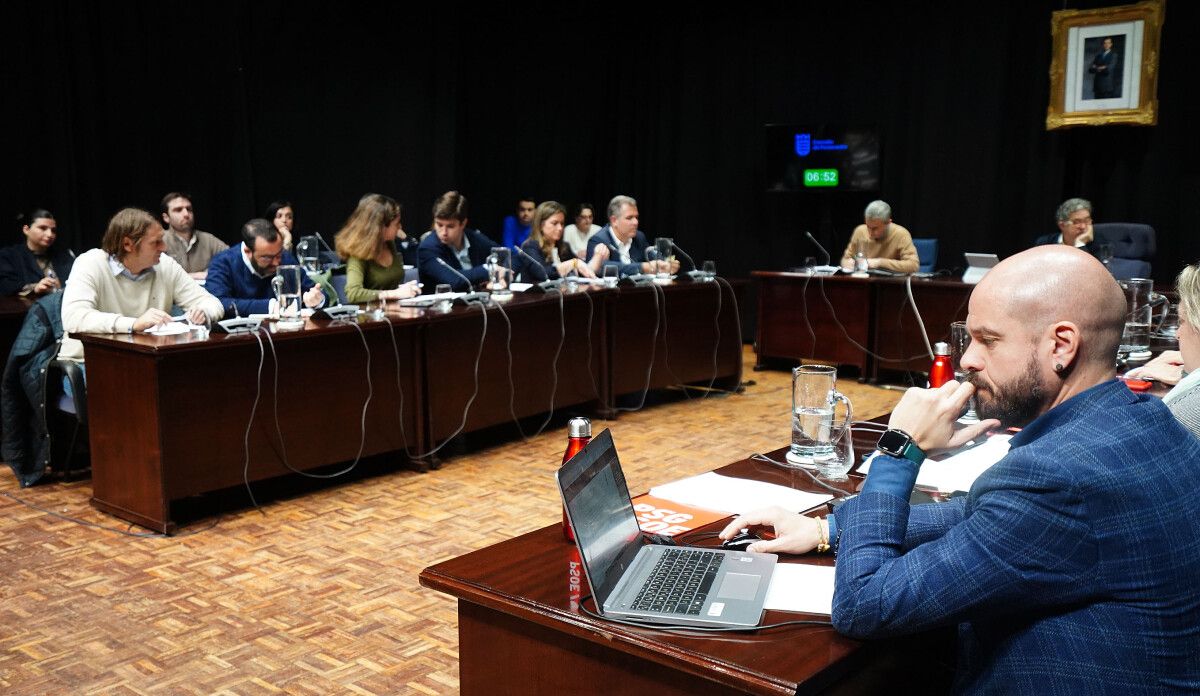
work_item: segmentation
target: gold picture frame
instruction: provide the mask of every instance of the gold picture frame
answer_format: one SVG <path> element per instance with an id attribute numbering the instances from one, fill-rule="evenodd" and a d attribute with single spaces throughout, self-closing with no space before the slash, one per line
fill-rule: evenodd
<path id="1" fill-rule="evenodd" d="M 1147 0 L 1135 4 L 1092 10 L 1067 10 L 1052 12 L 1051 25 L 1053 48 L 1050 70 L 1050 99 L 1046 121 L 1047 130 L 1084 125 L 1110 125 L 1115 124 L 1156 125 L 1158 112 L 1157 83 L 1161 33 L 1166 0 Z"/>

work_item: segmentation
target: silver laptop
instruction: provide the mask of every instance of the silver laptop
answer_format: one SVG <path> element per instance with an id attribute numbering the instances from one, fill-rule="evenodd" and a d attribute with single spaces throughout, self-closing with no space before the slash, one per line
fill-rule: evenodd
<path id="1" fill-rule="evenodd" d="M 556 473 L 568 518 L 580 550 L 585 572 L 597 607 L 603 615 L 649 622 L 687 626 L 758 626 L 776 559 L 776 555 L 691 547 L 642 544 L 642 536 L 609 429 L 605 429 Z"/>

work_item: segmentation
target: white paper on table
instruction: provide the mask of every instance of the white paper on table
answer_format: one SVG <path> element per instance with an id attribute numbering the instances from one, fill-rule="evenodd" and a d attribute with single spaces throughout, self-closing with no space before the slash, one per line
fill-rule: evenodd
<path id="1" fill-rule="evenodd" d="M 510 283 L 510 289 L 514 292 L 523 292 L 534 286 L 532 283 L 516 282 Z"/>
<path id="2" fill-rule="evenodd" d="M 820 566 L 801 563 L 777 563 L 774 569 L 765 601 L 765 609 L 831 615 L 834 588 L 835 568 L 831 566 Z"/>
<path id="3" fill-rule="evenodd" d="M 173 321 L 169 323 L 156 325 L 145 330 L 145 333 L 149 334 L 162 336 L 173 335 L 188 333 L 191 329 L 189 325 L 182 322 Z"/>
<path id="4" fill-rule="evenodd" d="M 649 491 L 652 496 L 691 506 L 734 514 L 738 514 L 766 506 L 776 505 L 797 513 L 811 509 L 832 499 L 832 495 L 802 491 L 775 484 L 725 476 L 709 472 L 655 487 Z"/>
<path id="5" fill-rule="evenodd" d="M 978 444 L 947 457 L 939 459 L 927 459 L 922 465 L 916 481 L 918 487 L 933 489 L 941 492 L 968 491 L 976 479 L 985 471 L 1005 456 L 1009 450 L 1012 434 L 994 434 Z M 873 456 L 859 468 L 860 473 L 867 474 Z"/>

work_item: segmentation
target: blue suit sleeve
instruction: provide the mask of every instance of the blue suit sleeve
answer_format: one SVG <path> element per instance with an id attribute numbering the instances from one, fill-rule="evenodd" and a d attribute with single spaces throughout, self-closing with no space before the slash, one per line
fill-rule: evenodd
<path id="1" fill-rule="evenodd" d="M 1040 605 L 1062 605 L 1081 600 L 1095 592 L 1097 548 L 1090 532 L 1086 502 L 1079 493 L 1049 478 L 1033 481 L 996 476 L 994 480 L 979 479 L 972 491 L 974 503 L 970 516 L 963 516 L 962 503 L 910 507 L 908 501 L 880 489 L 866 490 L 837 509 L 837 522 L 841 528 L 832 619 L 836 630 L 853 637 L 874 638 L 909 633 L 991 614 L 1001 614 Z M 919 539 L 906 539 L 914 524 L 929 538 L 910 550 Z"/>

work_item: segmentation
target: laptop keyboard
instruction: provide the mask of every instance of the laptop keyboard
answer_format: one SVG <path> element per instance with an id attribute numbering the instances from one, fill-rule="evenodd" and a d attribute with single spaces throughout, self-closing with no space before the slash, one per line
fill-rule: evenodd
<path id="1" fill-rule="evenodd" d="M 702 609 L 725 554 L 686 548 L 665 550 L 633 602 L 632 609 L 668 613 L 698 615 Z"/>

